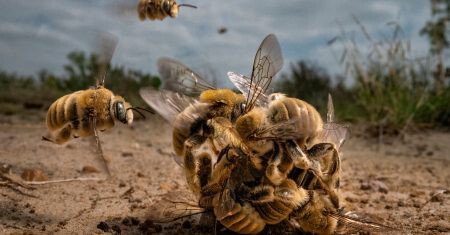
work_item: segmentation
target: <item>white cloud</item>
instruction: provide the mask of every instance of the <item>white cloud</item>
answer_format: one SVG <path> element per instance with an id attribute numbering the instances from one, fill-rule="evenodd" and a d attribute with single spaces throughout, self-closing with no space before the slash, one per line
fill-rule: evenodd
<path id="1" fill-rule="evenodd" d="M 162 56 L 179 58 L 189 66 L 198 67 L 206 66 L 216 71 L 219 79 L 225 79 L 227 71 L 234 71 L 245 74 L 249 73 L 254 54 L 261 40 L 269 33 L 275 33 L 279 39 L 285 56 L 285 72 L 289 69 L 289 63 L 302 59 L 314 60 L 333 73 L 342 71 L 332 55 L 330 49 L 326 44 L 328 40 L 339 33 L 338 20 L 349 31 L 357 29 L 351 18 L 352 14 L 359 18 L 368 30 L 377 34 L 386 30 L 385 24 L 389 21 L 396 20 L 400 22 L 419 54 L 427 51 L 427 41 L 419 36 L 418 32 L 429 16 L 429 3 L 422 0 L 408 1 L 360 1 L 354 0 L 332 1 L 301 1 L 295 0 L 275 1 L 271 0 L 245 1 L 239 0 L 217 1 L 184 0 L 183 2 L 198 5 L 198 9 L 185 8 L 180 10 L 179 18 L 175 20 L 169 18 L 161 22 L 138 22 L 137 17 L 125 18 L 113 14 L 114 4 L 120 4 L 128 0 L 107 0 L 89 1 L 67 0 L 42 0 L 38 1 L 20 0 L 5 0 L 0 2 L 0 69 L 27 74 L 34 73 L 43 67 L 56 72 L 62 72 L 62 65 L 66 62 L 65 55 L 74 50 L 95 50 L 96 34 L 102 30 L 108 31 L 118 36 L 119 44 L 112 62 L 128 67 L 156 73 L 155 62 L 157 58 Z M 229 31 L 223 35 L 217 34 L 217 29 L 222 26 L 227 27 Z M 220 84 L 230 84 L 224 81 Z"/>

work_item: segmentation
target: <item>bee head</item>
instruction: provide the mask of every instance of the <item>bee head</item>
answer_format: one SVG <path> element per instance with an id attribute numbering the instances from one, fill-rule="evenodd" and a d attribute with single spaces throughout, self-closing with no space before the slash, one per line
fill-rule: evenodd
<path id="1" fill-rule="evenodd" d="M 133 113 L 131 109 L 131 105 L 127 102 L 125 102 L 123 98 L 119 96 L 116 96 L 115 99 L 115 103 L 114 101 L 112 109 L 115 118 L 121 122 L 125 124 L 131 124 L 133 120 Z"/>
<path id="2" fill-rule="evenodd" d="M 206 90 L 200 94 L 200 101 L 211 105 L 211 111 L 209 115 L 213 117 L 224 117 L 229 119 L 233 121 L 237 119 L 243 112 L 245 108 L 245 97 L 232 91 L 228 89 L 218 89 L 216 90 Z"/>
<path id="3" fill-rule="evenodd" d="M 164 0 L 162 6 L 163 9 L 166 14 L 173 18 L 176 18 L 178 14 L 178 7 L 175 1 L 171 0 Z"/>

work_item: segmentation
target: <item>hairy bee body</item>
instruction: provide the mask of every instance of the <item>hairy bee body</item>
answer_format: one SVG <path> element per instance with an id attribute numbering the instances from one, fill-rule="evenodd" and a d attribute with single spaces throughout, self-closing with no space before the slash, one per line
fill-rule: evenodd
<path id="1" fill-rule="evenodd" d="M 218 221 L 227 228 L 234 232 L 245 234 L 256 234 L 260 232 L 265 228 L 266 222 L 262 219 L 260 215 L 254 208 L 251 204 L 247 202 L 239 203 L 233 198 L 231 194 L 231 190 L 225 189 L 222 193 L 216 194 L 213 201 L 214 207 L 214 213 Z"/>
<path id="2" fill-rule="evenodd" d="M 333 234 L 336 228 L 338 220 L 334 217 L 328 215 L 336 212 L 338 208 L 335 208 L 333 204 L 326 194 L 322 194 L 312 189 L 309 193 L 309 201 L 302 206 L 298 208 L 291 214 L 290 218 L 297 223 L 302 231 L 317 234 Z"/>
<path id="3" fill-rule="evenodd" d="M 51 105 L 47 113 L 46 121 L 48 129 L 54 137 L 54 142 L 58 144 L 62 144 L 66 142 L 72 137 L 84 137 L 94 135 L 94 131 L 91 123 L 93 118 L 95 118 L 96 128 L 100 130 L 105 130 L 114 126 L 114 120 L 118 114 L 115 107 L 120 102 L 122 106 L 121 113 L 122 117 L 120 121 L 131 124 L 133 120 L 133 114 L 131 110 L 126 111 L 130 106 L 122 97 L 116 96 L 109 90 L 103 87 L 95 89 L 89 89 L 75 92 L 59 98 Z"/>
<path id="4" fill-rule="evenodd" d="M 173 133 L 173 146 L 175 153 L 179 156 L 183 156 L 185 141 L 190 137 L 195 134 L 201 133 L 202 129 L 206 124 L 207 120 L 216 117 L 223 117 L 230 120 L 235 119 L 239 114 L 241 104 L 243 103 L 245 98 L 241 95 L 234 92 L 228 89 L 218 89 L 216 90 L 207 90 L 201 93 L 199 97 L 199 102 L 190 105 L 179 114 L 177 116 L 173 125 L 174 126 Z"/>
<path id="5" fill-rule="evenodd" d="M 179 8 L 181 6 L 186 6 L 196 8 L 196 7 L 191 5 L 185 4 L 177 4 L 175 0 L 139 0 L 137 11 L 139 17 L 142 21 L 146 19 L 153 20 L 162 20 L 168 16 L 172 18 L 176 18 L 178 14 Z"/>

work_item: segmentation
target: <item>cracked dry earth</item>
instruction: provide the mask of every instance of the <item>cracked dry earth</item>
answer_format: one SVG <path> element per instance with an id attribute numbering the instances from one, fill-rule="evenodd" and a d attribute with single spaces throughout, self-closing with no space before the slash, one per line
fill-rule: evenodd
<path id="1" fill-rule="evenodd" d="M 182 221 L 158 224 L 154 220 L 175 206 L 161 199 L 168 198 L 179 200 L 189 198 L 181 169 L 171 157 L 171 129 L 161 119 L 151 118 L 146 120 L 136 121 L 132 127 L 119 125 L 100 134 L 104 152 L 110 159 L 112 178 L 101 181 L 80 181 L 35 185 L 33 190 L 0 186 L 0 234 L 104 234 L 199 233 L 227 233 L 220 227 L 197 225 L 198 218 L 192 218 Z M 343 175 L 341 180 L 342 190 L 348 208 L 368 215 L 387 225 L 397 228 L 399 234 L 450 234 L 450 132 L 425 131 L 419 134 L 409 135 L 404 139 L 386 139 L 382 145 L 355 133 L 346 143 L 342 160 Z M 27 169 L 41 170 L 50 180 L 68 179 L 77 177 L 102 178 L 106 176 L 102 163 L 96 154 L 92 138 L 76 139 L 62 146 L 39 140 L 46 130 L 43 120 L 26 121 L 19 118 L 1 116 L 0 121 L 0 163 L 11 166 L 12 173 L 19 175 Z M 267 232 L 273 234 L 278 231 L 272 229 Z"/>

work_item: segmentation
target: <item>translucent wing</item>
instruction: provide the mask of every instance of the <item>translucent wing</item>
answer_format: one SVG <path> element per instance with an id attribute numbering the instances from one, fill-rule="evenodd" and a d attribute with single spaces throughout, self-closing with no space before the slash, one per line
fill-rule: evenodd
<path id="1" fill-rule="evenodd" d="M 139 90 L 140 95 L 147 104 L 167 121 L 171 124 L 173 124 L 178 114 L 179 114 L 187 107 L 192 103 L 195 102 L 192 98 L 182 95 L 176 92 L 165 90 L 157 90 L 151 87 L 146 87 L 148 88 L 143 88 Z"/>
<path id="2" fill-rule="evenodd" d="M 199 117 L 198 115 L 202 113 L 200 110 L 196 112 L 195 108 L 209 108 L 205 105 L 194 105 L 197 101 L 190 97 L 182 95 L 178 93 L 172 91 L 164 90 L 157 90 L 151 87 L 147 87 L 139 90 L 140 95 L 147 104 L 167 121 L 175 128 L 190 128 L 183 126 L 175 126 L 175 121 L 176 117 L 190 120 L 187 122 L 193 122 L 193 120 L 197 120 Z M 180 158 L 174 153 L 169 153 L 181 167 L 183 164 Z M 193 112 L 184 112 L 182 111 L 189 107 L 193 108 Z"/>
<path id="3" fill-rule="evenodd" d="M 322 142 L 327 142 L 332 143 L 336 145 L 336 148 L 338 151 L 345 141 L 348 135 L 348 125 L 343 124 L 335 123 L 334 112 L 334 107 L 331 95 L 329 93 L 328 100 L 327 122 L 324 125 L 323 130 L 319 136 L 319 140 Z"/>
<path id="4" fill-rule="evenodd" d="M 269 34 L 263 41 L 257 51 L 254 60 L 251 77 L 250 78 L 250 84 L 249 89 L 247 95 L 246 110 L 247 112 L 253 108 L 259 98 L 268 88 L 271 82 L 274 75 L 281 69 L 283 65 L 283 61 L 281 49 L 277 39 L 274 34 Z"/>
<path id="5" fill-rule="evenodd" d="M 97 77 L 96 85 L 97 87 L 102 86 L 104 86 L 105 80 L 107 73 L 108 67 L 110 63 L 116 47 L 118 42 L 118 38 L 112 34 L 104 32 L 100 36 L 100 43 L 99 47 L 100 49 L 99 60 L 100 68 L 99 66 L 99 71 Z"/>
<path id="6" fill-rule="evenodd" d="M 236 88 L 244 94 L 247 98 L 251 90 L 257 90 L 260 94 L 259 98 L 255 101 L 258 106 L 266 106 L 268 103 L 268 98 L 266 94 L 262 91 L 261 92 L 262 87 L 255 87 L 255 86 L 251 84 L 250 78 L 243 75 L 232 72 L 228 72 L 227 74 L 232 83 L 236 86 Z"/>
<path id="7" fill-rule="evenodd" d="M 215 88 L 206 81 L 197 73 L 192 70 L 180 62 L 176 60 L 168 58 L 160 58 L 157 63 L 158 70 L 160 74 L 164 80 L 164 89 L 175 91 L 186 95 L 195 96 L 199 95 L 202 91 Z"/>
<path id="8" fill-rule="evenodd" d="M 329 215 L 338 220 L 338 227 L 336 231 L 337 234 L 355 234 L 363 232 L 367 232 L 372 233 L 370 232 L 386 233 L 395 231 L 396 229 L 371 220 L 374 218 L 370 218 L 367 215 L 363 216 L 354 212 L 348 212 L 344 214 L 338 213 L 333 213 Z"/>
<path id="9" fill-rule="evenodd" d="M 254 140 L 280 140 L 282 141 L 299 139 L 305 137 L 305 135 L 300 128 L 298 124 L 300 120 L 299 118 L 295 118 L 285 121 L 281 122 L 271 125 L 266 125 L 256 130 L 253 134 L 249 136 L 249 139 Z"/>

